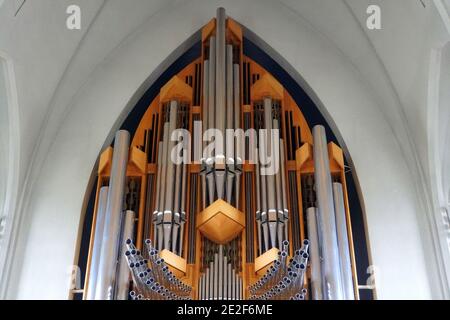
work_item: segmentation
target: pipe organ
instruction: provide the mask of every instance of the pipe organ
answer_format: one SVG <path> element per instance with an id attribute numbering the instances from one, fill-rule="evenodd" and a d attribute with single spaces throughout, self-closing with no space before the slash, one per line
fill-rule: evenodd
<path id="1" fill-rule="evenodd" d="M 311 128 L 302 113 L 302 106 L 297 104 L 283 86 L 265 69 L 243 54 L 243 29 L 219 7 L 216 17 L 202 28 L 201 55 L 168 81 L 148 107 L 133 135 L 123 129 L 117 132 L 113 145 L 102 152 L 98 162 L 98 180 L 84 291 L 84 299 L 201 299 L 205 300 L 268 299 L 320 300 L 325 299 L 359 299 L 343 152 L 334 142 L 328 143 L 324 127 L 319 124 Z"/>

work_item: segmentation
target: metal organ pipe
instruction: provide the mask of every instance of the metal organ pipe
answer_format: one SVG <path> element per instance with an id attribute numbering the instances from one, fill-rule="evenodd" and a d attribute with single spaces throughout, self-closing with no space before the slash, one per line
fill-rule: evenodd
<path id="1" fill-rule="evenodd" d="M 199 286 L 201 294 L 199 298 L 206 300 L 235 300 L 242 299 L 243 296 L 242 279 L 236 271 L 232 269 L 232 265 L 224 251 L 223 244 L 218 247 L 218 252 L 214 253 L 213 261 L 210 262 L 208 266 L 200 276 L 199 279 Z"/>
<path id="2" fill-rule="evenodd" d="M 184 230 L 184 226 L 186 219 L 185 202 L 186 204 L 187 174 L 187 166 L 184 162 L 182 165 L 182 172 L 183 170 L 181 184 L 182 182 L 181 194 L 180 215 L 180 224 L 179 245 L 179 250 L 178 252 L 181 257 L 183 250 Z"/>
<path id="3" fill-rule="evenodd" d="M 127 260 L 125 254 L 127 248 L 124 240 L 120 240 L 121 248 L 119 256 L 120 257 L 119 264 L 119 269 L 116 289 L 116 293 L 115 300 L 127 300 L 128 298 L 130 277 L 130 273 Z M 130 210 L 126 210 L 123 216 L 122 227 L 122 232 L 121 239 L 133 239 L 134 229 L 135 216 L 135 212 Z"/>
<path id="4" fill-rule="evenodd" d="M 175 143 L 171 141 L 170 136 L 176 128 L 177 122 L 177 117 L 178 105 L 176 101 L 171 101 L 170 104 L 169 127 L 168 143 L 167 156 L 167 167 L 166 186 L 165 203 L 163 219 L 164 241 L 164 245 L 163 249 L 170 249 L 171 235 L 173 231 L 172 229 L 173 225 L 173 212 L 174 204 L 173 200 L 174 180 L 174 171 L 175 165 L 171 158 L 171 153 Z"/>
<path id="5" fill-rule="evenodd" d="M 124 130 L 119 130 L 115 136 L 114 148 L 106 209 L 105 222 L 105 227 L 103 233 L 103 239 L 101 249 L 102 254 L 100 258 L 97 279 L 97 283 L 95 291 L 95 299 L 100 300 L 113 299 L 112 292 L 114 288 L 119 247 L 119 238 L 126 176 L 126 172 L 130 139 L 130 134 Z"/>
<path id="6" fill-rule="evenodd" d="M 96 287 L 99 264 L 101 253 L 102 244 L 105 221 L 106 210 L 108 190 L 109 189 L 108 185 L 100 188 L 98 199 L 98 205 L 94 235 L 94 241 L 92 249 L 92 253 L 90 265 L 90 270 L 86 296 L 86 300 L 93 300 L 95 297 L 95 291 Z"/>
<path id="7" fill-rule="evenodd" d="M 276 247 L 277 245 L 276 241 L 277 237 L 277 215 L 276 203 L 275 182 L 275 178 L 274 174 L 270 172 L 270 173 L 266 175 L 267 189 L 267 202 L 268 210 L 267 215 L 269 228 L 270 240 L 271 247 Z M 271 154 L 273 161 L 274 150 L 274 146 L 272 134 L 272 100 L 269 98 L 264 98 L 264 108 L 265 128 L 267 133 L 265 137 L 265 155 Z"/>
<path id="8" fill-rule="evenodd" d="M 210 39 L 209 52 L 209 67 L 208 86 L 209 90 L 208 95 L 208 114 L 207 129 L 214 128 L 215 126 L 215 112 L 216 108 L 215 95 L 216 90 L 215 86 L 216 68 L 216 44 L 215 37 L 212 36 Z"/>
<path id="9" fill-rule="evenodd" d="M 273 142 L 272 146 L 274 159 L 278 168 L 275 175 L 276 194 L 277 210 L 277 232 L 278 248 L 282 249 L 282 243 L 284 239 L 284 227 L 285 223 L 284 210 L 282 196 L 281 176 L 280 155 L 280 140 L 275 140 L 277 136 L 273 136 Z M 273 130 L 279 130 L 278 120 L 273 118 Z"/>
<path id="10" fill-rule="evenodd" d="M 330 300 L 339 300 L 343 299 L 342 286 L 338 245 L 336 230 L 336 223 L 331 178 L 325 130 L 324 126 L 318 125 L 313 128 L 314 149 L 313 147 L 315 172 L 315 186 L 319 213 L 318 220 L 322 233 L 322 250 L 324 262 L 323 263 L 323 273 L 325 281 L 325 291 L 324 296 Z"/>
<path id="11" fill-rule="evenodd" d="M 226 129 L 233 129 L 233 110 L 234 112 L 233 90 L 236 88 L 233 88 L 233 49 L 232 45 L 226 45 L 226 106 L 226 128 L 223 132 L 224 137 L 227 137 Z M 226 171 L 227 178 L 226 185 L 226 202 L 231 203 L 232 194 L 233 188 L 233 184 L 235 173 L 234 145 L 234 143 L 226 138 L 226 164 L 227 162 Z"/>
<path id="12" fill-rule="evenodd" d="M 281 181 L 282 203 L 282 208 L 284 215 L 285 222 L 284 225 L 284 239 L 288 241 L 288 237 L 289 223 L 288 224 L 289 217 L 289 213 L 287 204 L 286 181 L 285 164 L 284 143 L 283 139 L 280 139 L 280 159 Z"/>
<path id="13" fill-rule="evenodd" d="M 216 128 L 224 134 L 226 125 L 225 123 L 226 119 L 225 113 L 226 103 L 226 41 L 225 37 L 226 27 L 226 17 L 224 8 L 217 8 L 216 29 L 216 71 L 215 75 L 216 95 L 215 94 L 216 102 L 216 108 L 217 116 L 215 117 L 216 121 Z"/>
<path id="14" fill-rule="evenodd" d="M 209 100 L 208 96 L 209 92 L 209 60 L 204 60 L 203 81 L 203 105 L 202 116 L 203 134 L 208 128 L 208 106 Z M 206 200 L 207 202 L 206 195 L 206 172 L 202 172 L 201 176 L 202 192 L 202 209 L 206 209 Z M 203 164 L 206 159 L 202 157 L 201 161 Z M 206 143 L 203 143 L 203 147 L 205 147 Z"/>
<path id="15" fill-rule="evenodd" d="M 315 207 L 307 208 L 307 218 L 308 236 L 311 242 L 309 249 L 310 253 L 311 269 L 311 278 L 312 298 L 315 300 L 323 300 L 323 295 L 322 270 L 320 252 L 319 235 L 319 231 L 317 223 L 317 210 Z"/>
<path id="16" fill-rule="evenodd" d="M 351 263 L 349 245 L 348 240 L 348 234 L 344 202 L 342 184 L 335 182 L 333 185 L 334 205 L 336 214 L 336 221 L 338 241 L 339 253 L 341 264 L 341 271 L 344 299 L 349 300 L 355 300 L 352 275 Z"/>
<path id="17" fill-rule="evenodd" d="M 235 178 L 235 207 L 239 209 L 240 184 L 240 176 L 242 171 L 243 157 L 244 159 L 243 148 L 240 139 L 237 139 L 234 156 L 235 156 L 234 164 L 236 180 Z M 233 64 L 233 88 L 234 110 L 234 129 L 240 128 L 240 79 L 239 64 Z"/>
<path id="18" fill-rule="evenodd" d="M 163 132 L 162 151 L 162 159 L 161 170 L 159 178 L 160 182 L 159 206 L 157 214 L 154 220 L 154 222 L 157 227 L 157 233 L 155 234 L 156 246 L 160 252 L 163 248 L 163 220 L 165 205 L 166 180 L 167 174 L 167 166 L 168 162 L 167 155 L 168 144 L 169 134 L 169 122 L 164 120 Z"/>

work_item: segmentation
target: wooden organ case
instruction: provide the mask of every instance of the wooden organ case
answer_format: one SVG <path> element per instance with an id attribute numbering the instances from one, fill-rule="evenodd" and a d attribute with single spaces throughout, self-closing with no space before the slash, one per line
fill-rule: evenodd
<path id="1" fill-rule="evenodd" d="M 243 54 L 243 33 L 239 24 L 230 17 L 226 17 L 223 9 L 219 9 L 216 17 L 203 27 L 201 38 L 201 56 L 186 67 L 163 86 L 158 95 L 148 107 L 128 145 L 122 207 L 122 212 L 133 212 L 129 234 L 132 244 L 128 251 L 142 252 L 142 260 L 149 264 L 151 249 L 166 266 L 165 271 L 178 281 L 185 294 L 176 297 L 195 299 L 328 299 L 354 299 L 358 299 L 357 279 L 343 153 L 338 145 L 326 142 L 322 151 L 327 157 L 325 167 L 329 166 L 329 180 L 326 185 L 340 186 L 343 217 L 338 218 L 338 202 L 334 201 L 337 230 L 344 223 L 345 236 L 335 231 L 339 255 L 342 238 L 347 242 L 347 269 L 351 285 L 351 295 L 329 293 L 335 284 L 322 276 L 319 293 L 313 292 L 312 283 L 318 273 L 312 271 L 314 263 L 323 264 L 329 249 L 319 248 L 317 260 L 313 259 L 313 238 L 326 244 L 324 237 L 311 234 L 310 228 L 326 227 L 316 216 L 321 214 L 317 180 L 317 168 L 314 133 L 303 116 L 302 109 L 276 79 L 262 67 Z M 279 130 L 279 156 L 281 165 L 276 175 L 261 175 L 261 162 L 251 160 L 252 144 L 248 135 L 243 141 L 241 159 L 235 153 L 230 163 L 217 155 L 211 163 L 194 147 L 190 148 L 188 163 L 174 164 L 167 158 L 176 142 L 168 139 L 174 129 L 185 129 L 190 135 L 191 147 L 209 128 L 252 130 L 257 133 L 269 127 Z M 118 293 L 120 271 L 115 272 L 115 289 L 109 289 L 109 296 L 99 295 L 98 274 L 102 272 L 97 265 L 98 214 L 107 202 L 101 203 L 103 187 L 110 185 L 116 144 L 102 152 L 99 160 L 96 196 L 84 291 L 84 299 L 106 298 L 129 299 L 128 291 L 132 291 L 132 297 L 159 299 L 175 297 L 145 290 L 139 284 L 138 273 L 125 281 L 125 293 Z M 305 269 L 300 285 L 287 293 L 279 293 L 266 283 L 281 263 L 281 267 L 287 268 L 289 261 L 294 263 L 291 267 L 303 268 L 300 261 L 292 258 L 305 254 L 310 256 L 309 262 L 303 260 Z M 284 270 L 276 285 L 288 277 L 288 271 Z M 322 274 L 333 271 L 326 265 L 322 265 Z M 121 248 L 127 239 L 122 235 L 119 239 Z M 261 148 L 261 138 L 256 138 L 256 146 Z M 305 239 L 309 239 L 309 251 L 305 249 Z M 307 219 L 317 219 L 312 227 Z M 339 281 L 343 288 L 345 280 L 343 275 Z M 127 228 L 122 220 L 121 232 Z"/>

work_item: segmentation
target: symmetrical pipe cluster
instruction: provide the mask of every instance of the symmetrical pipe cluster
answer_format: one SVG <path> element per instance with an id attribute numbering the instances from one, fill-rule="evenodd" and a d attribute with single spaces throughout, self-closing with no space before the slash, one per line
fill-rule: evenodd
<path id="1" fill-rule="evenodd" d="M 257 152 L 255 156 L 256 164 L 256 217 L 258 232 L 258 239 L 259 253 L 261 254 L 274 247 L 281 249 L 283 241 L 288 240 L 288 223 L 289 213 L 287 207 L 287 200 L 285 174 L 285 163 L 283 139 L 279 139 L 280 120 L 276 115 L 278 110 L 276 104 L 274 105 L 271 98 L 268 97 L 263 100 L 263 109 L 260 116 L 260 123 Z M 269 159 L 261 159 L 261 155 L 271 155 Z M 261 134 L 261 129 L 265 129 L 265 134 Z"/>
<path id="2" fill-rule="evenodd" d="M 235 207 L 239 208 L 239 193 L 240 177 L 242 173 L 242 166 L 243 156 L 240 151 L 242 147 L 238 142 L 234 145 L 234 139 L 226 139 L 226 129 L 235 129 L 240 128 L 240 96 L 239 63 L 233 63 L 238 58 L 234 56 L 234 45 L 226 43 L 226 17 L 224 8 L 219 8 L 217 12 L 215 36 L 211 36 L 209 40 L 209 54 L 208 59 L 204 61 L 203 78 L 203 106 L 202 110 L 203 126 L 209 138 L 209 133 L 213 134 L 211 129 L 216 129 L 222 136 L 214 136 L 216 148 L 209 153 L 207 158 L 202 158 L 202 200 L 204 209 L 218 199 L 223 199 Z"/>
<path id="3" fill-rule="evenodd" d="M 278 258 L 270 267 L 262 277 L 256 283 L 249 287 L 250 295 L 250 299 L 255 300 L 284 300 L 288 299 L 299 300 L 304 300 L 307 292 L 304 286 L 305 273 L 307 268 L 308 260 L 308 249 L 310 244 L 309 240 L 304 239 L 302 248 L 296 251 L 293 257 L 288 260 L 288 251 L 289 241 L 283 241 L 282 250 L 278 252 Z"/>
<path id="4" fill-rule="evenodd" d="M 130 136 L 127 131 L 121 130 L 116 133 L 109 186 L 105 186 L 101 187 L 99 194 L 93 245 L 90 266 L 90 274 L 86 294 L 86 299 L 93 300 L 109 300 L 120 299 L 124 300 L 128 298 L 129 277 L 129 273 L 123 253 L 126 248 L 121 243 L 120 239 L 127 238 L 133 238 L 135 219 L 135 212 L 130 210 L 123 210 L 123 206 L 125 194 L 126 173 Z"/>
<path id="5" fill-rule="evenodd" d="M 307 217 L 308 235 L 312 242 L 310 250 L 311 258 L 311 277 L 312 297 L 316 300 L 339 300 L 346 299 L 351 300 L 355 298 L 352 275 L 348 236 L 346 215 L 345 211 L 342 184 L 337 182 L 332 183 L 325 130 L 323 126 L 318 125 L 313 128 L 314 149 L 315 185 L 317 200 L 317 207 L 307 208 Z"/>
<path id="6" fill-rule="evenodd" d="M 219 253 L 215 253 L 213 261 L 211 261 L 209 266 L 206 268 L 205 272 L 200 275 L 199 282 L 199 300 L 239 300 L 243 299 L 243 284 L 241 276 L 232 268 L 232 264 L 229 262 L 227 257 L 223 252 L 223 246 L 219 245 Z"/>
<path id="7" fill-rule="evenodd" d="M 138 300 L 148 299 L 155 300 L 190 300 L 191 287 L 185 284 L 174 275 L 164 261 L 158 254 L 158 250 L 152 246 L 151 240 L 147 239 L 145 243 L 149 258 L 148 260 L 143 258 L 140 251 L 136 249 L 131 239 L 127 239 L 126 244 L 127 250 L 124 255 L 131 273 L 135 289 L 129 293 L 132 300 Z"/>
<path id="8" fill-rule="evenodd" d="M 180 103 L 174 100 L 167 105 L 164 115 L 163 136 L 158 148 L 158 168 L 155 210 L 153 214 L 154 231 L 157 250 L 167 249 L 178 255 L 182 255 L 184 226 L 186 218 L 185 208 L 187 187 L 187 166 L 184 162 L 177 165 L 171 158 L 175 143 L 171 138 L 171 135 L 180 125 L 183 121 L 184 114 L 180 111 Z"/>

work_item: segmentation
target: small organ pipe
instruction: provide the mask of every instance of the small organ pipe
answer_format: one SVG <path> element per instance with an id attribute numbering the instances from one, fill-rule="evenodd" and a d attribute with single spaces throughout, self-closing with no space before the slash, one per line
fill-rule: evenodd
<path id="1" fill-rule="evenodd" d="M 101 256 L 101 252 L 105 220 L 108 190 L 110 188 L 107 186 L 102 186 L 100 190 L 98 198 L 98 205 L 94 235 L 94 241 L 92 249 L 92 254 L 91 258 L 90 267 L 89 277 L 86 295 L 86 300 L 94 300 L 95 296 L 95 292 L 100 258 Z"/>
<path id="2" fill-rule="evenodd" d="M 223 288 L 222 293 L 223 291 L 222 299 L 227 300 L 228 298 L 228 257 L 225 255 L 223 258 L 223 268 L 222 272 L 223 276 Z"/>
<path id="3" fill-rule="evenodd" d="M 344 297 L 347 300 L 355 300 L 352 274 L 350 252 L 348 240 L 348 234 L 343 194 L 342 184 L 335 182 L 333 185 L 334 205 L 336 214 L 336 221 L 338 241 L 339 253 L 341 264 L 341 272 Z"/>
<path id="4" fill-rule="evenodd" d="M 223 247 L 221 244 L 219 247 L 218 267 L 218 293 L 216 298 L 222 300 L 223 298 L 223 293 L 222 295 L 223 289 Z"/>
<path id="5" fill-rule="evenodd" d="M 205 293 L 205 299 L 209 300 L 210 298 L 210 293 L 211 295 L 210 288 L 210 268 L 207 268 L 206 271 L 206 276 Z"/>
<path id="6" fill-rule="evenodd" d="M 232 266 L 230 262 L 227 267 L 228 271 L 227 270 L 228 274 L 227 276 L 228 284 L 228 292 L 227 294 L 228 300 L 231 300 L 232 296 Z"/>
<path id="7" fill-rule="evenodd" d="M 213 270 L 214 274 L 213 293 L 213 298 L 214 300 L 218 299 L 218 294 L 219 276 L 219 264 L 218 253 L 215 253 L 214 256 L 214 262 L 213 264 L 214 268 Z"/>

